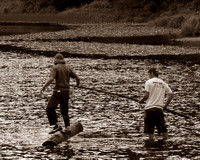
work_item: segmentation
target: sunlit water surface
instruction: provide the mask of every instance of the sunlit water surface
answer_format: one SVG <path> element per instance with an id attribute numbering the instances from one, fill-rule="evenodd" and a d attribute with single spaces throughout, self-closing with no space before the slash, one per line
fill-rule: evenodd
<path id="1" fill-rule="evenodd" d="M 169 140 L 163 144 L 159 144 L 150 149 L 144 146 L 147 138 L 143 133 L 143 106 L 138 104 L 132 100 L 98 92 L 84 89 L 72 88 L 72 92 L 70 103 L 70 115 L 71 121 L 80 121 L 84 128 L 83 132 L 77 135 L 53 148 L 46 148 L 41 145 L 48 137 L 49 127 L 45 109 L 48 99 L 52 91 L 50 86 L 41 98 L 39 95 L 39 91 L 47 79 L 52 65 L 53 59 L 51 58 L 22 55 L 14 53 L 0 53 L 0 74 L 1 78 L 0 89 L 0 143 L 1 147 L 0 154 L 0 159 L 120 159 L 174 159 L 178 158 L 193 159 L 200 159 L 200 155 L 199 151 L 200 145 L 200 125 L 198 120 L 194 116 L 193 125 L 182 117 L 166 113 L 166 119 L 169 131 Z M 76 59 L 66 59 L 68 65 L 72 66 L 80 77 L 82 81 L 81 85 L 93 88 L 99 89 L 132 97 L 137 96 L 141 96 L 143 92 L 144 82 L 147 79 L 146 68 L 155 63 L 150 61 L 126 60 L 103 60 L 81 59 Z M 181 71 L 187 68 L 187 66 L 176 64 L 171 64 L 167 67 L 164 66 L 158 63 L 165 73 L 170 73 L 170 75 L 164 74 L 161 76 L 166 79 L 173 75 L 180 75 Z M 179 107 L 191 107 L 181 103 Z M 176 86 L 178 82 L 174 81 L 171 85 Z M 63 125 L 62 119 L 59 118 L 60 123 Z M 161 138 L 156 133 L 156 139 Z"/>

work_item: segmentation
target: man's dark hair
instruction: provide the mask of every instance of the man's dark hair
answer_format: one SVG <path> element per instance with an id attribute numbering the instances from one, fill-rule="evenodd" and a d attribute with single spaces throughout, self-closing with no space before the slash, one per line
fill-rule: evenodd
<path id="1" fill-rule="evenodd" d="M 155 68 L 150 68 L 148 72 L 149 73 L 153 73 L 157 78 L 159 74 L 158 72 Z"/>

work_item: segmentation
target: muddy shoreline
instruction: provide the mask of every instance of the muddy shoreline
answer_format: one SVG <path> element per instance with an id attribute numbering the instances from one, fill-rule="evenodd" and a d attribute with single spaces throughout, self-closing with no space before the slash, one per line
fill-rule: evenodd
<path id="1" fill-rule="evenodd" d="M 106 37 L 100 36 L 102 37 L 96 36 L 84 36 L 86 37 L 81 36 L 70 38 L 45 39 L 36 39 L 33 41 L 42 42 L 51 42 L 49 43 L 59 42 L 63 43 L 68 42 L 83 42 L 90 43 L 121 44 L 130 44 L 159 46 L 160 45 L 169 46 L 192 47 L 200 47 L 199 43 L 192 38 L 191 42 L 187 37 L 186 41 L 183 39 L 177 38 L 176 39 L 177 35 L 146 35 L 148 36 L 142 35 L 144 36 L 119 36 L 111 37 L 113 36 Z M 147 59 L 158 60 L 164 63 L 168 61 L 172 61 L 180 63 L 184 63 L 192 65 L 193 64 L 200 64 L 200 53 L 181 54 L 175 55 L 177 54 L 143 55 L 115 55 L 95 54 L 97 53 L 91 54 L 83 53 L 79 52 L 59 51 L 60 54 L 61 52 L 66 58 L 70 57 L 75 58 L 80 58 L 103 59 L 122 59 L 127 60 L 134 59 L 143 60 Z M 49 32 L 53 32 L 74 29 L 78 26 L 74 25 L 63 25 L 55 23 L 25 22 L 0 22 L 1 29 L 0 30 L 0 36 L 11 35 L 18 35 L 30 33 Z M 50 51 L 44 50 L 43 51 L 36 49 L 32 50 L 32 49 L 6 44 L 0 44 L 0 51 L 5 52 L 14 52 L 26 54 L 37 55 L 41 55 L 49 57 L 53 56 L 58 52 L 54 51 Z M 8 41 L 15 42 L 15 40 L 10 40 Z M 16 40 L 16 42 L 19 41 L 20 43 L 20 40 Z"/>
<path id="2" fill-rule="evenodd" d="M 191 65 L 196 64 L 200 64 L 200 55 L 199 53 L 184 55 L 169 55 L 165 54 L 161 55 L 120 55 L 112 56 L 100 54 L 93 54 L 77 53 L 61 52 L 51 51 L 47 51 L 33 50 L 21 47 L 14 46 L 10 45 L 0 45 L 0 51 L 5 52 L 12 52 L 26 54 L 35 55 L 39 55 L 41 56 L 52 57 L 56 55 L 54 54 L 61 53 L 63 54 L 65 58 L 82 58 L 101 59 L 113 59 L 132 60 L 144 60 L 148 59 L 153 60 L 158 60 L 162 63 L 166 63 L 169 61 L 174 61 L 174 62 L 186 64 Z"/>
<path id="3" fill-rule="evenodd" d="M 182 37 L 179 35 L 169 33 L 168 35 L 163 35 L 143 36 L 137 36 L 131 37 L 133 36 L 127 37 L 129 36 L 121 37 L 82 37 L 63 39 L 57 39 L 60 41 L 79 41 L 89 42 L 110 43 L 121 43 L 138 44 L 159 45 L 174 45 L 181 46 L 196 47 L 200 47 L 199 40 L 200 42 L 199 37 Z M 37 22 L 17 21 L 18 22 L 12 21 L 0 21 L 0 36 L 9 35 L 25 34 L 29 33 L 48 32 L 72 29 L 77 26 L 75 25 L 70 25 L 58 23 L 48 22 Z M 145 24 L 135 24 L 135 26 L 145 26 Z"/>

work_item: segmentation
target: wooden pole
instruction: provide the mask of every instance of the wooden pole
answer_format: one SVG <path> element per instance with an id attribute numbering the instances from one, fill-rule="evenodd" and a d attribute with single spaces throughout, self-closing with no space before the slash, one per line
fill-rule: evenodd
<path id="1" fill-rule="evenodd" d="M 190 117 L 186 115 L 172 110 L 168 109 L 166 109 L 166 111 L 174 114 L 185 118 L 188 119 L 192 119 Z"/>
<path id="2" fill-rule="evenodd" d="M 82 86 L 78 86 L 78 88 L 86 89 L 99 92 L 107 94 L 113 95 L 124 98 L 134 100 L 132 101 L 138 102 L 138 100 L 134 98 L 124 95 L 110 92 L 98 89 L 91 88 Z M 187 119 L 192 119 L 190 117 L 182 113 L 177 112 L 169 109 L 166 109 L 166 111 L 179 116 L 183 117 Z"/>
<path id="3" fill-rule="evenodd" d="M 47 140 L 41 145 L 45 146 L 56 146 L 60 143 L 61 143 L 74 136 L 83 131 L 83 127 L 81 123 L 80 122 L 76 122 L 72 124 L 66 129 L 68 130 L 59 131 L 54 134 Z"/>
<path id="4" fill-rule="evenodd" d="M 120 97 L 128 99 L 130 99 L 137 102 L 138 100 L 132 97 L 129 97 L 125 95 L 115 93 L 106 91 L 100 89 L 96 89 L 82 86 L 78 86 L 78 88 L 86 89 L 99 92 L 106 94 L 108 94 Z"/>

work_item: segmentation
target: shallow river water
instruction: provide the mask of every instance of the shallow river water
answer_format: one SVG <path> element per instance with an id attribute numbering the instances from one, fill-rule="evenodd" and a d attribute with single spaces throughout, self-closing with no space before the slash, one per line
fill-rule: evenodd
<path id="1" fill-rule="evenodd" d="M 78 159 L 113 160 L 117 159 L 130 160 L 146 159 L 169 160 L 189 159 L 200 160 L 200 149 L 200 80 L 199 50 L 174 46 L 176 44 L 164 46 L 168 41 L 165 37 L 153 36 L 154 41 L 161 43 L 154 46 L 150 43 L 136 43 L 145 45 L 133 45 L 125 44 L 136 40 L 150 38 L 147 42 L 152 42 L 152 36 L 145 36 L 155 32 L 157 36 L 163 29 L 159 30 L 145 27 L 130 25 L 115 25 L 115 24 L 71 26 L 67 30 L 59 32 L 43 32 L 46 31 L 55 31 L 67 28 L 62 26 L 50 26 L 46 24 L 39 26 L 31 24 L 16 24 L 14 29 L 13 25 L 3 23 L 0 30 L 1 35 L 11 35 L 1 37 L 0 60 L 0 77 L 1 77 L 0 88 L 0 159 L 8 159 L 12 160 L 19 159 Z M 71 122 L 79 121 L 84 127 L 82 132 L 53 148 L 43 147 L 42 143 L 49 138 L 48 132 L 50 131 L 45 109 L 49 98 L 52 92 L 51 85 L 42 96 L 38 93 L 48 78 L 50 69 L 53 64 L 53 58 L 38 55 L 56 54 L 59 50 L 72 58 L 66 58 L 67 64 L 74 68 L 81 79 L 81 85 L 84 88 L 71 88 L 71 95 L 69 111 Z M 144 83 L 148 78 L 146 73 L 150 66 L 159 68 L 162 74 L 159 76 L 169 84 L 175 95 L 168 108 L 184 115 L 190 116 L 190 119 L 169 112 L 165 112 L 166 120 L 169 132 L 169 140 L 163 143 L 160 139 L 161 137 L 156 133 L 155 139 L 158 140 L 152 147 L 148 147 L 145 142 L 147 138 L 143 133 L 143 109 L 144 105 L 140 105 L 134 100 L 144 95 Z M 161 54 L 159 60 L 149 58 L 145 59 L 142 55 L 154 55 Z M 186 60 L 186 54 L 188 59 L 193 59 L 193 63 L 184 63 Z M 58 107 L 59 122 L 63 126 Z M 161 61 L 163 54 L 169 54 L 165 56 L 166 60 Z M 41 32 L 37 34 L 23 34 L 33 32 Z M 120 59 L 121 55 L 125 55 L 124 60 Z M 13 36 L 10 34 L 21 34 L 18 36 Z M 104 58 L 107 53 L 109 58 Z M 177 61 L 172 61 L 175 56 Z M 197 59 L 194 61 L 194 54 Z M 171 56 L 171 60 L 167 59 Z M 117 57 L 112 58 L 113 55 Z"/>
<path id="2" fill-rule="evenodd" d="M 145 146 L 145 141 L 147 138 L 143 133 L 143 105 L 139 105 L 134 101 L 109 94 L 99 93 L 94 89 L 99 89 L 109 92 L 121 94 L 130 97 L 139 97 L 143 95 L 144 88 L 144 83 L 147 78 L 146 72 L 149 66 L 155 65 L 155 61 L 147 60 L 115 60 L 67 58 L 67 64 L 73 67 L 81 79 L 81 85 L 92 88 L 95 91 L 79 88 L 72 88 L 69 112 L 72 124 L 75 121 L 80 121 L 83 126 L 84 130 L 77 135 L 53 148 L 46 148 L 41 145 L 48 137 L 49 127 L 45 110 L 48 99 L 52 91 L 50 86 L 41 98 L 39 92 L 41 88 L 48 78 L 49 72 L 54 59 L 41 56 L 34 56 L 5 52 L 0 52 L 0 73 L 1 77 L 0 90 L 0 148 L 0 159 L 103 159 L 187 159 L 200 159 L 200 134 L 199 93 L 199 88 L 196 87 L 195 74 L 199 73 L 199 65 L 195 65 L 191 68 L 186 65 L 171 62 L 167 66 L 157 62 L 163 73 L 161 77 L 167 81 L 175 92 L 175 97 L 169 108 L 179 111 L 192 117 L 190 121 L 182 117 L 165 112 L 169 133 L 169 140 L 162 144 L 158 143 L 156 147 L 150 149 Z M 193 79 L 187 78 L 193 74 Z M 60 123 L 63 125 L 62 119 L 59 118 Z M 161 139 L 156 133 L 156 139 Z M 183 75 L 182 71 L 188 71 Z"/>

